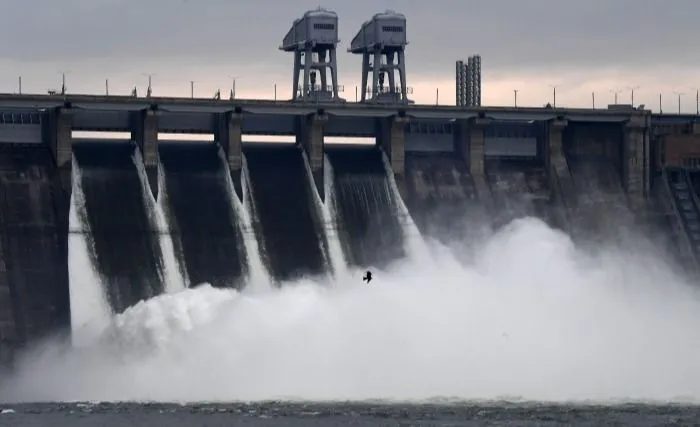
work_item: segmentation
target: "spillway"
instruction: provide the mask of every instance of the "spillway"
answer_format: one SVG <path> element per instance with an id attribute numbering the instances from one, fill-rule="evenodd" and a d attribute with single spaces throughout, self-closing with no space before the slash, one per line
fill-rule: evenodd
<path id="1" fill-rule="evenodd" d="M 491 216 L 496 225 L 506 224 L 517 218 L 532 216 L 551 222 L 549 203 L 550 197 L 546 174 L 542 167 L 527 161 L 518 161 L 498 160 L 485 163 L 487 181 L 491 190 L 493 205 Z"/>
<path id="2" fill-rule="evenodd" d="M 216 287 L 228 287 L 243 288 L 246 273 L 245 252 L 241 230 L 236 226 L 235 213 L 229 199 L 226 172 L 218 153 L 219 148 L 216 144 L 197 142 L 160 142 L 159 147 L 159 154 L 165 177 L 165 181 L 168 197 L 167 215 L 171 230 L 176 253 L 184 264 L 190 282 L 190 286 L 207 282 Z"/>
<path id="3" fill-rule="evenodd" d="M 326 146 L 327 157 L 332 166 L 335 192 L 334 196 L 340 229 L 339 233 L 349 263 L 358 266 L 372 266 L 381 267 L 405 255 L 402 223 L 404 219 L 398 208 L 397 195 L 391 190 L 382 156 L 381 150 L 375 146 L 365 147 L 337 145 L 333 147 Z"/>
<path id="4" fill-rule="evenodd" d="M 97 267 L 106 287 L 106 294 L 113 311 L 118 313 L 139 301 L 160 294 L 163 290 L 161 275 L 163 266 L 155 219 L 150 216 L 144 199 L 140 180 L 133 158 L 135 145 L 123 142 L 76 142 L 73 147 L 75 159 L 80 170 L 88 222 L 92 235 Z"/>
<path id="5" fill-rule="evenodd" d="M 47 333 L 51 329 L 69 324 L 67 248 L 68 209 L 69 193 L 63 191 L 50 151 L 44 146 L 20 146 L 0 145 L 0 360 L 11 358 L 10 348 Z"/>
<path id="6" fill-rule="evenodd" d="M 484 213 L 478 198 L 473 181 L 463 160 L 452 153 L 406 153 L 406 203 L 421 232 L 441 240 L 454 239 L 456 231 L 463 232 L 471 231 L 465 222 L 465 218 L 482 218 Z"/>
<path id="7" fill-rule="evenodd" d="M 307 274 L 314 275 L 324 273 L 326 269 L 324 252 L 325 246 L 320 221 L 318 217 L 301 150 L 296 146 L 288 144 L 263 143 L 265 144 L 247 144 L 244 149 L 250 180 L 250 191 L 254 201 L 258 219 L 256 226 L 264 251 L 269 270 L 275 280 L 291 280 Z"/>
<path id="8" fill-rule="evenodd" d="M 603 236 L 621 232 L 623 227 L 630 225 L 634 222 L 633 216 L 627 205 L 627 199 L 621 184 L 620 175 L 612 162 L 596 157 L 572 156 L 568 159 L 576 194 L 574 195 L 575 203 L 572 214 L 575 225 L 572 232 L 575 236 L 591 239 L 593 235 Z"/>

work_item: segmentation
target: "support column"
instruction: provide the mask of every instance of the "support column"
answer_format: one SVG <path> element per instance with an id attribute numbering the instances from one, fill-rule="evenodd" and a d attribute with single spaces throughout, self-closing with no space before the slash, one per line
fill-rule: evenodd
<path id="1" fill-rule="evenodd" d="M 623 180 L 630 205 L 633 211 L 638 212 L 644 205 L 645 200 L 649 190 L 649 180 L 647 175 L 645 157 L 647 157 L 649 132 L 646 119 L 642 116 L 633 116 L 625 123 L 624 130 L 624 135 Z"/>
<path id="2" fill-rule="evenodd" d="M 324 126 L 328 119 L 328 115 L 322 112 L 318 112 L 307 116 L 303 120 L 301 128 L 301 145 L 308 158 L 310 168 L 316 188 L 321 200 L 325 202 L 324 179 Z"/>
<path id="3" fill-rule="evenodd" d="M 550 179 L 550 183 L 556 185 L 551 189 L 561 191 L 564 198 L 569 195 L 573 195 L 573 183 L 571 174 L 563 147 L 563 132 L 569 122 L 564 119 L 555 119 L 547 122 L 545 131 L 547 144 L 548 155 L 544 156 L 547 163 L 547 169 Z"/>
<path id="4" fill-rule="evenodd" d="M 216 140 L 223 150 L 225 154 L 234 186 L 239 199 L 243 200 L 241 180 L 242 164 L 242 113 L 230 111 L 218 115 L 216 119 L 215 130 Z"/>
<path id="5" fill-rule="evenodd" d="M 159 112 L 152 108 L 150 108 L 133 113 L 132 128 L 132 139 L 137 145 L 141 151 L 142 156 L 148 180 L 149 186 L 156 201 L 158 197 L 158 131 L 158 120 Z"/>
<path id="6" fill-rule="evenodd" d="M 73 112 L 71 108 L 60 108 L 56 110 L 54 136 L 55 134 L 55 144 L 53 148 L 54 154 L 58 168 L 70 168 L 72 161 L 72 130 Z"/>
<path id="7" fill-rule="evenodd" d="M 405 116 L 400 116 L 396 115 L 386 119 L 382 119 L 380 141 L 380 146 L 386 154 L 388 158 L 395 177 L 399 178 L 403 178 L 405 174 L 405 129 L 410 119 Z"/>
<path id="8" fill-rule="evenodd" d="M 476 117 L 468 120 L 462 120 L 458 122 L 457 143 L 457 148 L 460 153 L 469 166 L 469 171 L 474 183 L 478 198 L 487 201 L 490 197 L 490 193 L 485 174 L 484 159 L 485 129 L 490 122 L 490 119 Z"/>
<path id="9" fill-rule="evenodd" d="M 60 186 L 64 194 L 69 200 L 72 187 L 71 177 L 72 159 L 72 133 L 73 111 L 68 105 L 47 111 L 44 117 L 45 123 L 43 127 L 43 139 L 48 145 L 56 164 L 57 170 L 57 176 L 60 182 Z"/>
<path id="10" fill-rule="evenodd" d="M 555 204 L 558 215 L 558 219 L 563 222 L 563 226 L 571 227 L 579 221 L 571 216 L 576 216 L 578 211 L 575 205 L 575 190 L 574 183 L 563 146 L 563 132 L 569 122 L 564 119 L 558 118 L 546 122 L 544 132 L 545 139 L 543 160 L 544 160 L 549 180 L 550 189 L 554 199 L 560 202 Z"/>

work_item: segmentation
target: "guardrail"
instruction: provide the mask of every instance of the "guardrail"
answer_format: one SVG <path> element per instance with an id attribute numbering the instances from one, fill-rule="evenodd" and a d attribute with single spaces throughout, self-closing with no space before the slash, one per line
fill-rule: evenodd
<path id="1" fill-rule="evenodd" d="M 0 124 L 20 124 L 24 125 L 29 124 L 41 124 L 41 114 L 34 112 L 28 112 L 0 112 Z"/>

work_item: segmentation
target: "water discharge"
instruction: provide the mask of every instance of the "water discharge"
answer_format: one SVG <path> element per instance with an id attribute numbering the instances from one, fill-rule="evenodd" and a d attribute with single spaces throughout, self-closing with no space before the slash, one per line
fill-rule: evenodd
<path id="1" fill-rule="evenodd" d="M 151 217 L 155 230 L 158 235 L 158 239 L 163 259 L 163 267 L 160 275 L 164 285 L 164 290 L 170 293 L 179 291 L 187 287 L 187 282 L 185 269 L 181 267 L 176 256 L 173 242 L 170 231 L 171 230 L 165 212 L 165 206 L 167 206 L 167 187 L 165 184 L 165 178 L 162 166 L 159 161 L 157 172 L 158 174 L 158 199 L 157 202 L 150 188 L 146 170 L 141 153 L 139 149 L 135 149 L 132 157 L 138 173 L 142 189 L 144 200 L 149 217 Z"/>
<path id="2" fill-rule="evenodd" d="M 76 350 L 54 343 L 42 345 L 23 358 L 14 377 L 1 381 L 0 394 L 4 400 L 101 400 L 216 401 L 276 399 L 350 400 L 420 400 L 441 397 L 464 400 L 510 398 L 556 401 L 591 400 L 700 401 L 700 297 L 654 255 L 634 247 L 619 249 L 598 247 L 593 254 L 574 247 L 569 238 L 535 219 L 520 219 L 478 243 L 480 249 L 472 259 L 457 259 L 444 247 L 430 243 L 431 257 L 398 261 L 377 276 L 369 287 L 356 279 L 338 279 L 333 287 L 304 280 L 253 294 L 204 286 L 164 295 L 137 304 L 116 317 L 97 345 Z"/>
<path id="3" fill-rule="evenodd" d="M 78 162 L 73 157 L 71 178 L 72 186 L 71 201 L 69 211 L 69 252 L 68 256 L 69 272 L 71 319 L 73 344 L 79 346 L 89 343 L 96 339 L 109 324 L 112 313 L 104 289 L 104 283 L 95 267 L 93 259 L 90 254 L 95 252 L 91 244 L 91 234 L 85 206 L 85 198 L 82 187 L 82 178 Z"/>
<path id="4" fill-rule="evenodd" d="M 395 210 L 401 220 L 404 237 L 404 243 L 405 249 L 409 257 L 418 259 L 430 256 L 430 253 L 421 234 L 401 196 L 390 162 L 386 154 L 382 152 L 382 159 L 387 176 L 387 181 L 391 191 L 394 196 L 392 199 L 396 205 Z"/>
<path id="5" fill-rule="evenodd" d="M 258 243 L 253 228 L 253 214 L 245 196 L 239 199 L 231 175 L 231 171 L 222 149 L 219 149 L 219 156 L 222 162 L 224 170 L 228 197 L 233 208 L 234 216 L 231 220 L 237 224 L 242 234 L 246 253 L 249 283 L 251 287 L 256 289 L 261 286 L 264 289 L 268 287 L 270 283 L 270 276 L 262 260 Z M 249 181 L 245 158 L 243 158 L 243 170 L 241 182 L 242 193 L 245 195 L 248 189 Z"/>
<path id="6" fill-rule="evenodd" d="M 317 211 L 319 217 L 322 223 L 322 227 L 323 238 L 328 246 L 327 261 L 333 274 L 337 277 L 347 275 L 347 263 L 344 256 L 337 231 L 337 225 L 333 211 L 333 180 L 332 169 L 328 171 L 325 170 L 331 166 L 324 156 L 324 188 L 325 204 L 317 190 L 307 154 L 302 153 L 304 163 L 307 177 Z M 321 250 L 325 252 L 322 245 Z"/>
<path id="7" fill-rule="evenodd" d="M 337 219 L 335 193 L 334 176 L 332 166 L 327 156 L 324 155 L 324 182 L 325 202 L 321 205 L 325 226 L 326 224 L 326 234 L 328 239 L 329 255 L 334 267 L 334 273 L 336 277 L 348 276 L 348 264 L 342 246 L 338 230 L 339 226 Z"/>

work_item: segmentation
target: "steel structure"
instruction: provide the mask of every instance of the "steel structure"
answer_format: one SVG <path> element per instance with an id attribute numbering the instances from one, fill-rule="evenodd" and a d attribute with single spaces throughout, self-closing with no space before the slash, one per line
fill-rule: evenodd
<path id="1" fill-rule="evenodd" d="M 462 106 L 476 107 L 481 106 L 481 58 L 478 54 L 468 57 L 467 63 L 461 60 L 456 61 L 456 106 Z"/>
<path id="2" fill-rule="evenodd" d="M 357 35 L 353 38 L 349 52 L 363 55 L 362 70 L 362 85 L 361 102 L 394 103 L 410 103 L 406 81 L 405 58 L 405 48 L 408 43 L 406 36 L 406 16 L 392 11 L 381 13 L 376 14 L 368 21 L 364 22 Z M 372 84 L 368 87 L 368 78 L 371 70 L 372 74 Z M 388 76 L 388 86 L 384 86 L 384 77 Z"/>
<path id="3" fill-rule="evenodd" d="M 467 65 L 461 60 L 456 61 L 456 62 L 456 68 L 455 72 L 456 80 L 456 95 L 455 106 L 467 106 L 466 97 L 466 77 Z"/>
<path id="4" fill-rule="evenodd" d="M 302 18 L 295 20 L 291 28 L 283 39 L 283 43 L 278 49 L 294 53 L 292 100 L 297 101 L 345 101 L 338 96 L 341 88 L 338 84 L 338 75 L 336 53 L 336 47 L 339 41 L 338 34 L 338 17 L 336 13 L 319 7 L 318 9 L 306 12 Z M 317 84 L 317 72 L 320 78 L 320 84 Z M 303 82 L 300 85 L 300 76 Z"/>

